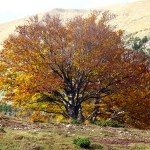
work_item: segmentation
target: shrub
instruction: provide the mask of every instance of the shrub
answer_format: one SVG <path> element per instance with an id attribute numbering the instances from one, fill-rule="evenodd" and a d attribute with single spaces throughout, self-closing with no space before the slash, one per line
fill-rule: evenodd
<path id="1" fill-rule="evenodd" d="M 119 123 L 115 121 L 109 120 L 103 120 L 95 122 L 96 125 L 102 126 L 107 127 L 105 126 L 116 127 L 124 127 L 124 124 Z"/>
<path id="2" fill-rule="evenodd" d="M 78 146 L 82 148 L 89 148 L 91 143 L 89 139 L 90 138 L 81 138 L 77 137 L 79 138 L 74 139 L 73 143 Z"/>
<path id="3" fill-rule="evenodd" d="M 134 41 L 133 45 L 132 46 L 133 49 L 135 50 L 139 50 L 143 45 L 144 44 L 140 41 L 142 40 L 138 41 Z"/>
<path id="4" fill-rule="evenodd" d="M 80 122 L 76 120 L 73 120 L 69 123 L 74 124 L 78 125 L 81 124 Z"/>
<path id="5" fill-rule="evenodd" d="M 10 105 L 6 103 L 1 103 L 0 101 L 0 112 L 3 112 L 5 114 L 11 113 L 12 112 L 12 108 L 11 105 Z"/>
<path id="6" fill-rule="evenodd" d="M 148 42 L 148 37 L 146 36 L 145 35 L 142 39 L 142 43 L 144 43 Z"/>

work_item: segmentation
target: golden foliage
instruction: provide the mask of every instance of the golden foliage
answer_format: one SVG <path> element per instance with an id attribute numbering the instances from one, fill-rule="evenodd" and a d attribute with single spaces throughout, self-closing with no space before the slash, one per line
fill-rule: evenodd
<path id="1" fill-rule="evenodd" d="M 3 43 L 4 48 L 0 54 L 0 90 L 5 90 L 6 92 L 4 99 L 7 101 L 12 101 L 14 105 L 24 111 L 26 110 L 39 111 L 32 116 L 36 118 L 39 115 L 42 119 L 41 112 L 53 113 L 59 115 L 58 120 L 61 120 L 61 116 L 72 119 L 81 119 L 81 117 L 92 119 L 95 115 L 97 119 L 109 117 L 113 117 L 114 112 L 127 112 L 128 117 L 132 119 L 145 124 L 149 124 L 149 93 L 150 89 L 149 84 L 150 79 L 149 68 L 150 68 L 149 57 L 141 53 L 124 48 L 122 39 L 123 31 L 121 30 L 114 30 L 108 23 L 113 16 L 108 12 L 101 13 L 101 18 L 98 18 L 100 12 L 93 12 L 86 18 L 78 16 L 64 23 L 58 16 L 45 15 L 41 20 L 37 17 L 30 18 L 27 24 L 16 27 L 17 35 L 10 35 L 7 40 Z"/>

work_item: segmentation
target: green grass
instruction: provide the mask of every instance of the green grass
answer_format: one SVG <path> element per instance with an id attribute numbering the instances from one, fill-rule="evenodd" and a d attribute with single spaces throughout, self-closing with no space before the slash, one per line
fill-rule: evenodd
<path id="1" fill-rule="evenodd" d="M 108 120 L 100 120 L 102 121 L 98 121 L 93 124 L 95 124 L 100 126 L 107 127 L 107 126 L 119 128 L 120 127 L 125 127 L 125 125 L 114 121 Z"/>
<path id="2" fill-rule="evenodd" d="M 73 140 L 73 144 L 74 144 L 81 148 L 90 148 L 91 140 L 90 142 L 89 138 L 78 138 L 80 137 L 76 138 Z"/>

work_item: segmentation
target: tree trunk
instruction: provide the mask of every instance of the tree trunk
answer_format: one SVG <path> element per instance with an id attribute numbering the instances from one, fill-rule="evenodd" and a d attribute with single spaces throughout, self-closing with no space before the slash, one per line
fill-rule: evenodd
<path id="1" fill-rule="evenodd" d="M 81 106 L 75 106 L 71 105 L 67 107 L 67 112 L 70 119 L 80 121 L 78 122 L 83 122 L 84 121 L 84 117 L 82 113 L 82 110 Z"/>
<path id="2" fill-rule="evenodd" d="M 82 109 L 80 105 L 78 112 L 77 121 L 82 122 L 84 122 L 84 117 L 82 113 Z"/>
<path id="3" fill-rule="evenodd" d="M 98 112 L 100 107 L 99 106 L 95 106 L 92 118 L 91 117 L 91 122 L 95 122 L 97 118 Z M 95 102 L 95 104 L 99 104 L 99 99 L 96 99 Z"/>

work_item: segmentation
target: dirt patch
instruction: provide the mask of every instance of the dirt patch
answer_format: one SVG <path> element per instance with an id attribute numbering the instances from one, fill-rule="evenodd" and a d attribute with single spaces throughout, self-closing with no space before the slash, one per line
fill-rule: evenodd
<path id="1" fill-rule="evenodd" d="M 20 140 L 24 139 L 24 136 L 17 135 L 15 136 L 14 137 L 15 140 Z"/>
<path id="2" fill-rule="evenodd" d="M 94 142 L 104 144 L 116 144 L 114 145 L 118 144 L 122 145 L 126 145 L 126 146 L 130 144 L 141 143 L 150 144 L 150 140 L 141 140 L 129 139 L 125 139 L 111 138 L 107 138 L 93 137 L 92 140 Z"/>
<path id="3" fill-rule="evenodd" d="M 106 145 L 112 146 L 110 145 L 116 146 L 114 145 L 120 146 L 120 145 L 126 148 L 133 144 L 135 145 L 138 144 L 150 144 L 150 135 L 148 130 L 137 130 L 130 128 L 122 128 L 102 127 L 94 125 L 75 125 L 63 123 L 41 123 L 35 122 L 37 123 L 26 122 L 21 120 L 17 120 L 14 118 L 10 118 L 4 117 L 6 118 L 0 118 L 0 128 L 4 129 L 4 130 L 8 128 L 12 130 L 18 130 L 17 132 L 24 130 L 27 130 L 27 133 L 31 135 L 37 137 L 35 136 L 39 133 L 45 135 L 41 137 L 40 136 L 39 145 L 30 145 L 33 146 L 31 149 L 39 150 L 42 149 L 40 141 L 48 141 L 48 143 L 53 139 L 57 138 L 64 139 L 69 139 L 71 144 L 75 136 L 83 136 L 88 137 L 90 138 L 92 143 L 97 145 L 101 144 Z M 21 135 L 16 135 L 16 136 L 12 138 L 16 140 L 16 141 L 24 139 L 27 136 Z M 2 139 L 7 133 L 0 132 L 0 139 Z M 59 142 L 58 141 L 58 145 L 56 143 L 55 146 L 57 146 L 61 144 L 62 147 L 64 143 Z M 64 147 L 66 148 L 68 144 L 69 143 Z M 40 130 L 42 129 L 47 129 L 45 130 Z M 31 129 L 31 133 L 29 132 Z"/>
<path id="4" fill-rule="evenodd" d="M 44 125 L 42 125 L 38 123 L 33 123 L 27 122 L 20 120 L 16 120 L 13 118 L 8 118 L 4 117 L 6 118 L 1 118 L 0 121 L 0 127 L 9 128 L 16 130 L 25 130 L 36 129 L 36 130 L 40 129 L 47 128 L 47 125 L 42 124 Z"/>

